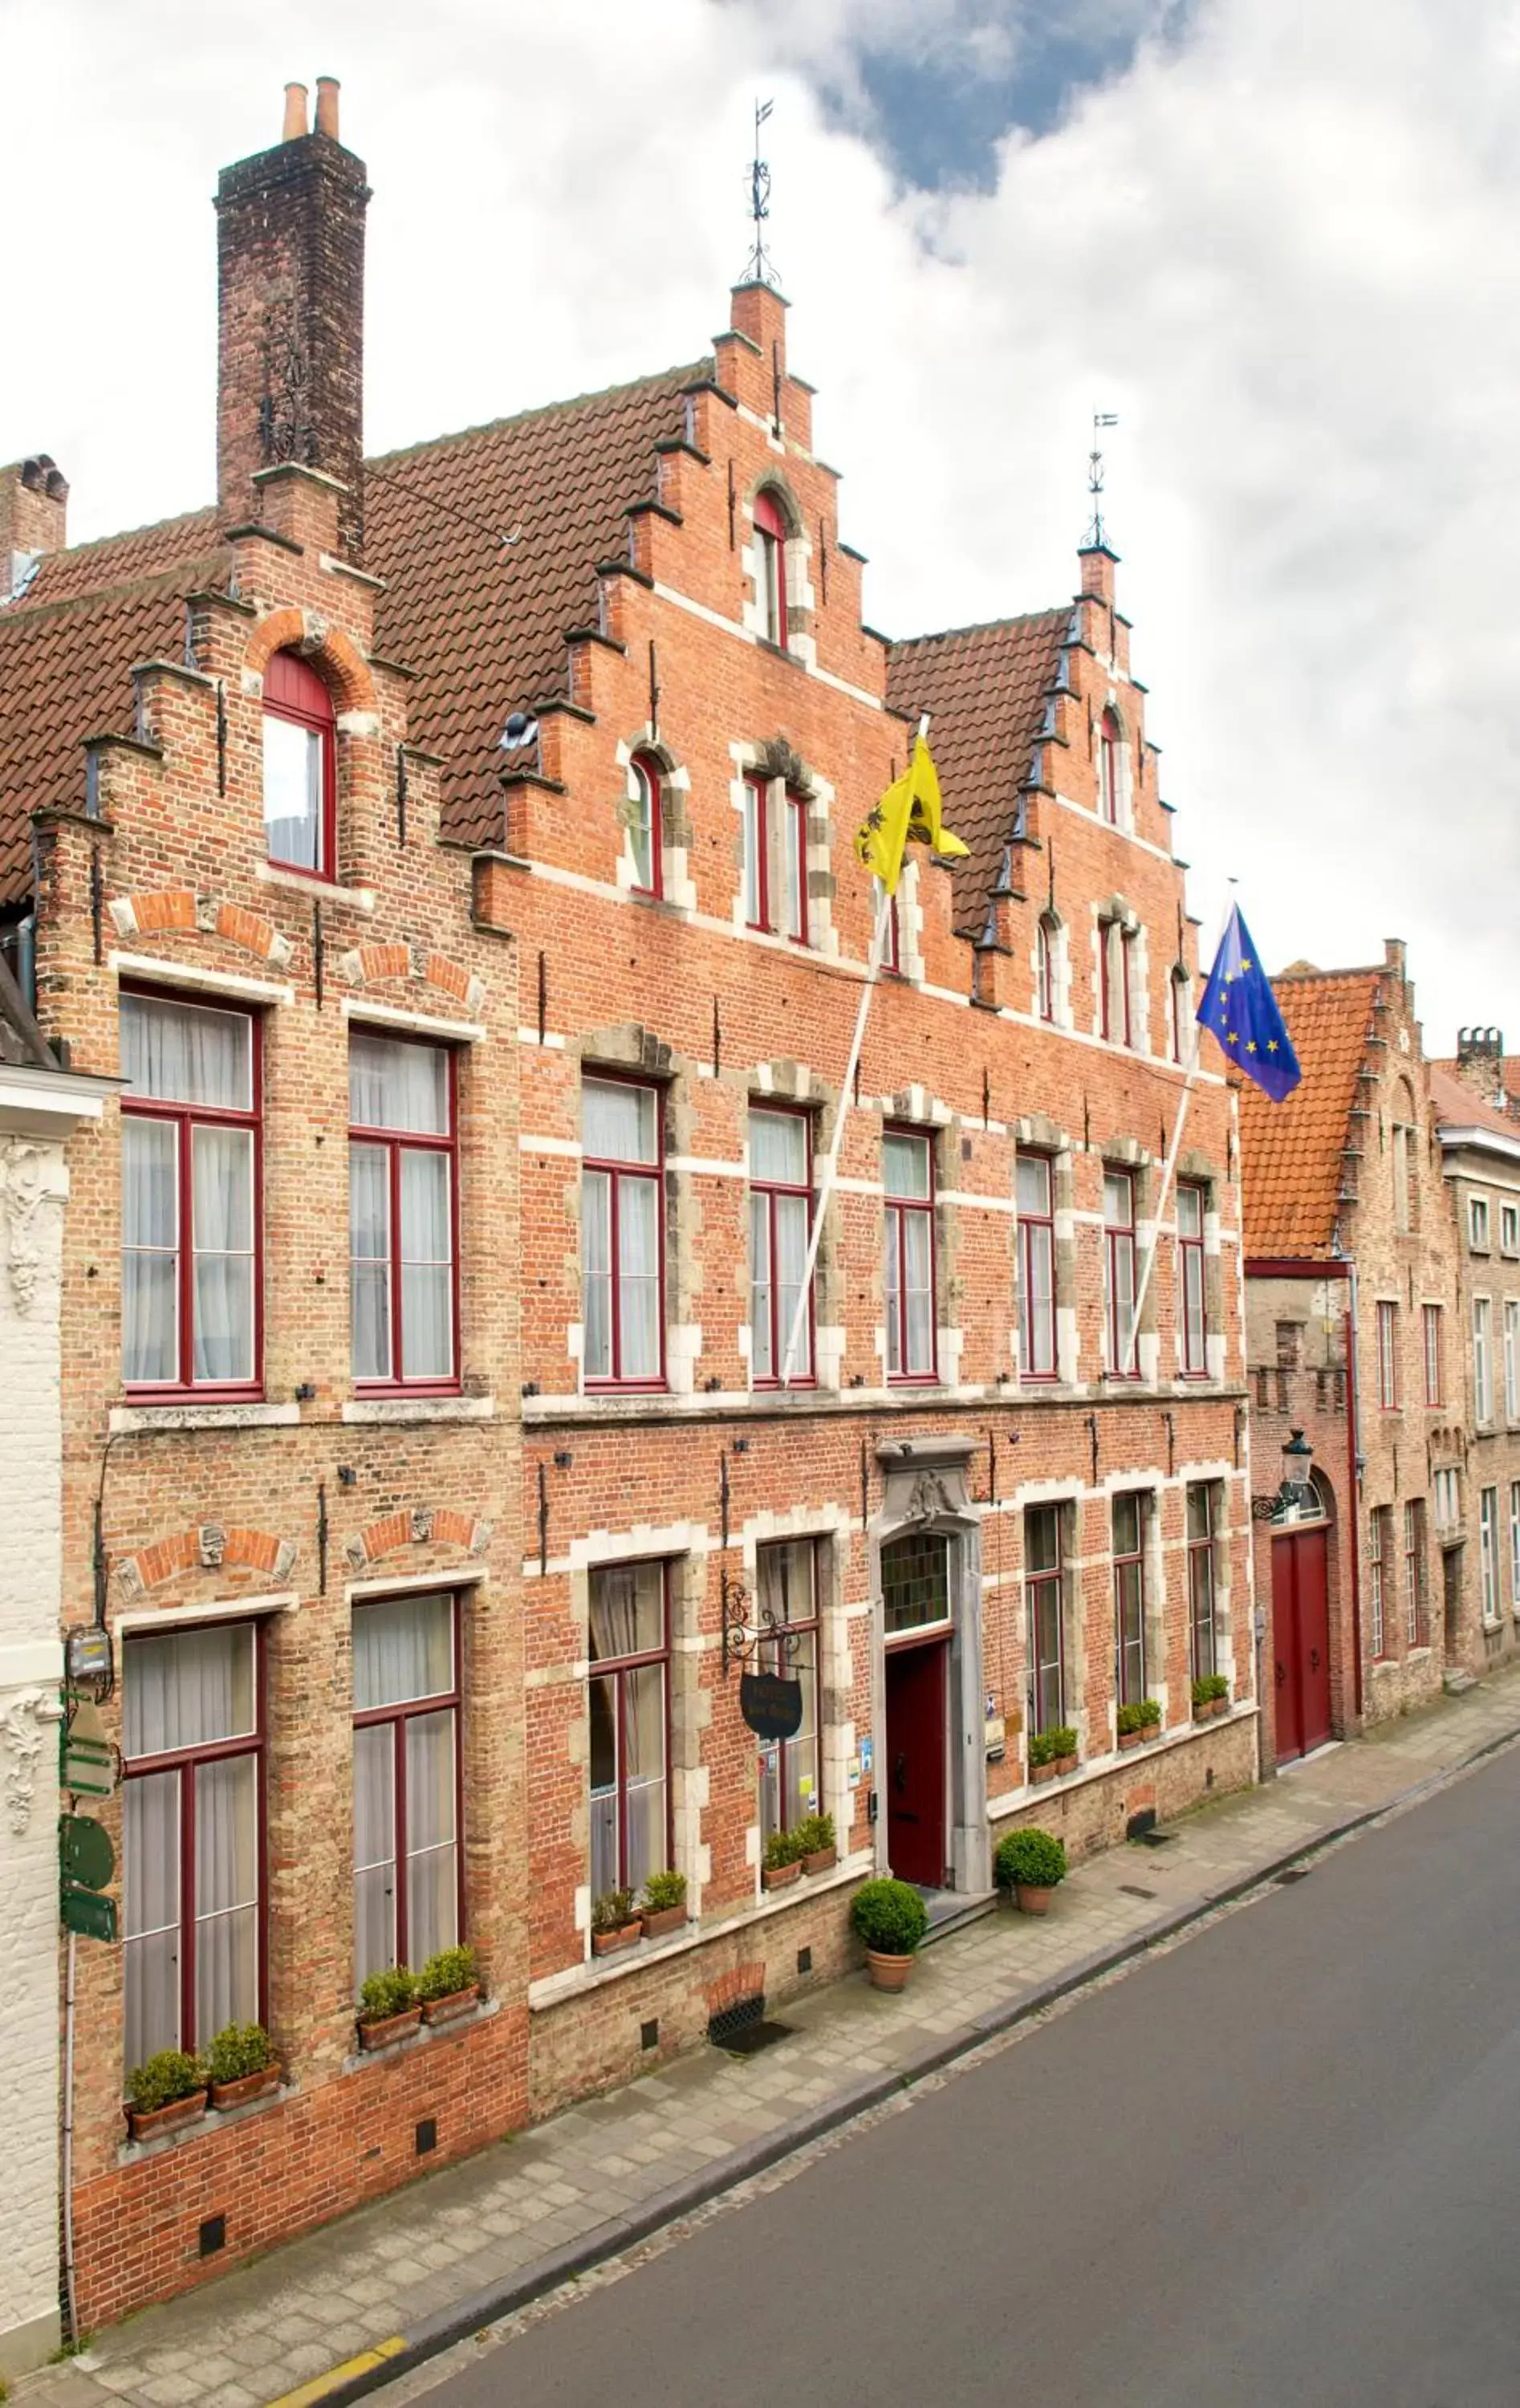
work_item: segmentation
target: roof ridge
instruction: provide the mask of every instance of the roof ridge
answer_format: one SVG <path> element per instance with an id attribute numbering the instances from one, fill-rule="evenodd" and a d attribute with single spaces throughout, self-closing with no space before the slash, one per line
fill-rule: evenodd
<path id="1" fill-rule="evenodd" d="M 122 528 L 39 555 L 43 560 L 77 560 L 82 555 L 106 547 L 155 534 L 194 519 L 217 514 L 219 504 L 211 500 L 134 527 Z"/>
<path id="2" fill-rule="evenodd" d="M 705 367 L 715 366 L 711 354 L 705 354 L 694 363 L 677 364 L 666 369 L 503 414 L 485 422 L 427 437 L 385 452 L 366 455 L 365 467 L 380 468 L 421 452 L 457 443 L 540 418 L 579 409 L 594 402 L 662 385 L 678 379 L 690 379 Z"/>
<path id="3" fill-rule="evenodd" d="M 998 632 L 1033 624 L 1043 620 L 1054 620 L 1069 617 L 1070 605 L 1062 604 L 949 628 L 926 631 L 917 636 L 889 638 L 891 649 L 903 650 L 911 646 L 987 632 Z"/>
<path id="4" fill-rule="evenodd" d="M 1306 983 L 1310 982 L 1380 977 L 1387 974 L 1387 964 L 1369 964 L 1324 969 L 1318 968 L 1298 969 L 1290 967 L 1270 974 L 1273 985 L 1282 981 L 1291 981 L 1297 983 Z"/>

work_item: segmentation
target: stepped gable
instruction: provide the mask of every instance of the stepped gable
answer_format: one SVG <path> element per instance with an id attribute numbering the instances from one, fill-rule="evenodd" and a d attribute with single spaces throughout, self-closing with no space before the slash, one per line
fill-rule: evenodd
<path id="1" fill-rule="evenodd" d="M 376 649 L 417 673 L 408 699 L 410 738 L 443 758 L 442 832 L 455 842 L 501 842 L 500 737 L 509 712 L 567 695 L 566 631 L 598 624 L 597 562 L 628 560 L 627 508 L 656 494 L 655 443 L 683 431 L 682 388 L 713 372 L 710 360 L 577 399 L 546 407 L 379 458 L 366 468 L 366 563 L 386 583 L 377 599 Z"/>
<path id="2" fill-rule="evenodd" d="M 1375 968 L 1281 973 L 1273 981 L 1274 991 L 1302 1070 L 1301 1083 L 1282 1102 L 1274 1103 L 1225 1059 L 1211 1032 L 1206 1039 L 1206 1059 L 1238 1082 L 1241 1163 L 1243 1242 L 1248 1258 L 1329 1258 L 1341 1183 L 1342 1154 L 1350 1141 L 1351 1113 L 1384 974 Z"/>
<path id="3" fill-rule="evenodd" d="M 930 743 L 944 796 L 946 824 L 969 846 L 969 859 L 955 864 L 953 875 L 956 928 L 975 941 L 984 933 L 989 895 L 997 881 L 1005 848 L 1016 830 L 1020 792 L 1029 782 L 1034 750 L 1071 624 L 1071 608 L 1065 608 L 895 642 L 887 653 L 887 697 L 890 707 L 915 719 L 925 710 L 931 714 Z"/>

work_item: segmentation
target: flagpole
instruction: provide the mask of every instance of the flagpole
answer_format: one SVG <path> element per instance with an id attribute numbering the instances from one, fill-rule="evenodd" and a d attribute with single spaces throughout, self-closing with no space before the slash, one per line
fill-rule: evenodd
<path id="1" fill-rule="evenodd" d="M 1203 1027 L 1195 1011 L 1191 1046 L 1184 1071 L 1184 1079 L 1153 1216 L 1151 1243 L 1144 1257 L 1131 1312 L 1129 1345 L 1127 1351 L 1131 1369 L 1139 1372 L 1139 1342 L 1142 1312 L 1158 1250 L 1162 1221 L 1175 1176 L 1183 1129 L 1201 1056 Z M 1229 919 L 1230 904 L 1226 902 L 1225 919 L 1211 959 L 1215 958 Z"/>

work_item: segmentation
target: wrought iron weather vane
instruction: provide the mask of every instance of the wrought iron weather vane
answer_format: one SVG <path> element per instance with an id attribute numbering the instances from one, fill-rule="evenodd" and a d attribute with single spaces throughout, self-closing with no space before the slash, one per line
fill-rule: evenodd
<path id="1" fill-rule="evenodd" d="M 756 101 L 754 110 L 754 146 L 750 169 L 751 217 L 753 232 L 743 281 L 777 286 L 780 280 L 765 239 L 765 223 L 768 219 L 771 180 L 769 164 L 760 156 L 761 129 L 773 111 L 773 101 Z"/>
<path id="2" fill-rule="evenodd" d="M 1116 426 L 1119 422 L 1116 413 L 1095 411 L 1093 417 L 1093 446 L 1089 453 L 1088 488 L 1092 500 L 1092 518 L 1084 542 L 1084 549 L 1106 546 L 1107 538 L 1102 506 L 1105 480 L 1105 466 L 1100 442 L 1102 431 Z"/>

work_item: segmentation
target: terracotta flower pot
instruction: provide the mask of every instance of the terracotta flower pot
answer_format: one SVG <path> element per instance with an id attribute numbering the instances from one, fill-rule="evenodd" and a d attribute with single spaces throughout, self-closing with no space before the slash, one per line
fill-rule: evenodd
<path id="1" fill-rule="evenodd" d="M 1029 1914 L 1043 1915 L 1049 1913 L 1054 1893 L 1053 1887 L 1020 1884 L 1015 1885 L 1019 1912 Z"/>
<path id="2" fill-rule="evenodd" d="M 451 2022 L 470 2012 L 476 2004 L 479 1997 L 479 1985 L 473 1984 L 463 1989 L 438 1999 L 423 2001 L 423 2016 L 425 2023 L 431 2027 Z"/>
<path id="3" fill-rule="evenodd" d="M 1217 1718 L 1226 1715 L 1230 1711 L 1232 1700 L 1227 1697 L 1221 1697 L 1212 1700 L 1212 1712 Z"/>
<path id="4" fill-rule="evenodd" d="M 1123 1731 L 1118 1734 L 1118 1746 L 1121 1752 L 1127 1752 L 1140 1744 L 1142 1735 L 1140 1729 Z"/>
<path id="5" fill-rule="evenodd" d="M 611 1930 L 595 1931 L 592 1936 L 593 1952 L 595 1956 L 605 1956 L 621 1951 L 637 1943 L 642 1936 L 642 1924 L 637 1919 L 626 1925 Z"/>
<path id="6" fill-rule="evenodd" d="M 1159 1723 L 1142 1725 L 1139 1736 L 1142 1742 L 1149 1743 L 1160 1738 L 1163 1734 L 1163 1726 Z"/>
<path id="7" fill-rule="evenodd" d="M 394 2015 L 358 2025 L 361 2048 L 367 2052 L 377 2051 L 392 2044 L 417 2030 L 421 2024 L 422 2009 L 420 2004 Z"/>
<path id="8" fill-rule="evenodd" d="M 787 1886 L 799 1880 L 802 1872 L 802 1863 L 800 1859 L 796 1859 L 782 1867 L 765 1869 L 763 1872 L 763 1884 L 766 1890 L 770 1891 Z"/>
<path id="9" fill-rule="evenodd" d="M 203 2119 L 208 2106 L 208 2091 L 203 2089 L 155 2110 L 139 2111 L 127 2104 L 124 2109 L 128 2120 L 131 2138 L 135 2141 L 149 2141 L 176 2131 Z"/>
<path id="10" fill-rule="evenodd" d="M 227 2111 L 272 2095 L 280 2087 L 283 2069 L 277 2063 L 226 2083 L 212 2083 L 209 2102 L 217 2111 Z"/>
<path id="11" fill-rule="evenodd" d="M 913 1965 L 912 1955 L 901 1956 L 882 1953 L 868 1949 L 867 1959 L 871 1985 L 881 1990 L 896 1993 L 905 1989 Z"/>
<path id="12" fill-rule="evenodd" d="M 1079 1757 L 1075 1754 L 1056 1758 L 1054 1770 L 1058 1776 L 1065 1777 L 1076 1771 L 1079 1765 Z"/>
<path id="13" fill-rule="evenodd" d="M 1029 1767 L 1028 1779 L 1031 1785 L 1040 1785 L 1055 1778 L 1056 1765 L 1053 1761 Z"/>
<path id="14" fill-rule="evenodd" d="M 665 1936 L 681 1928 L 688 1919 L 688 1911 L 683 1901 L 660 1910 L 643 1912 L 641 1925 L 643 1936 L 651 1940 Z"/>
<path id="15" fill-rule="evenodd" d="M 835 1843 L 808 1854 L 801 1860 L 804 1872 L 810 1876 L 823 1874 L 834 1869 L 838 1862 L 838 1849 Z"/>

